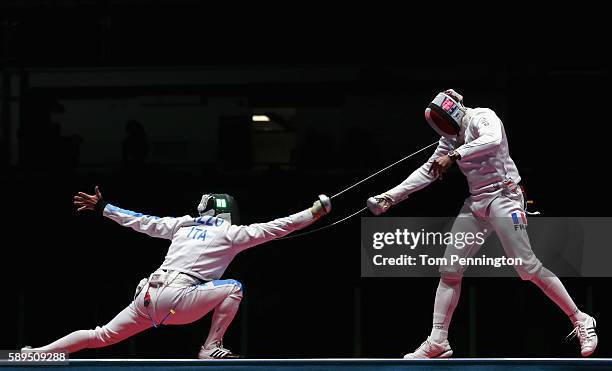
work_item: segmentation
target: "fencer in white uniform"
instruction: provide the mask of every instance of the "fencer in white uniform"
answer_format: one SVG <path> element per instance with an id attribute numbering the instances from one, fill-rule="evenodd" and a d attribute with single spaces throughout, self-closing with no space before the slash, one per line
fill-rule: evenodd
<path id="1" fill-rule="evenodd" d="M 224 194 L 204 194 L 198 206 L 199 217 L 158 217 L 137 213 L 105 203 L 97 186 L 93 196 L 80 192 L 75 197 L 74 202 L 79 211 L 94 210 L 123 226 L 128 227 L 153 237 L 168 239 L 171 243 L 162 265 L 147 278 L 143 279 L 137 287 L 133 301 L 106 325 L 90 330 L 75 331 L 60 339 L 40 348 L 25 347 L 22 352 L 65 352 L 72 353 L 85 348 L 99 348 L 114 344 L 151 327 L 192 323 L 214 309 L 209 335 L 198 353 L 198 358 L 234 358 L 239 357 L 223 346 L 223 336 L 238 310 L 243 295 L 241 283 L 231 279 L 221 279 L 224 272 L 235 256 L 243 250 L 286 235 L 296 230 L 306 227 L 331 210 L 330 200 L 322 194 L 312 207 L 295 214 L 268 222 L 248 225 L 236 225 L 237 205 L 231 196 Z"/>
<path id="2" fill-rule="evenodd" d="M 463 105 L 463 97 L 454 90 L 450 89 L 438 94 L 425 110 L 425 119 L 441 137 L 434 153 L 427 162 L 417 169 L 402 183 L 382 194 L 369 198 L 366 205 L 377 216 L 392 206 L 408 198 L 410 194 L 425 187 L 440 177 L 455 162 L 467 179 L 471 196 L 466 199 L 452 228 L 451 233 L 462 232 L 482 233 L 486 236 L 495 231 L 507 256 L 522 259 L 523 265 L 516 265 L 515 269 L 522 279 L 532 281 L 567 314 L 575 328 L 570 335 L 577 336 L 580 342 L 582 356 L 588 356 L 595 350 L 598 340 L 595 330 L 595 319 L 579 310 L 561 282 L 553 273 L 546 269 L 532 251 L 526 227 L 527 221 L 523 191 L 519 185 L 521 178 L 514 162 L 510 157 L 508 143 L 503 124 L 494 111 L 486 108 L 468 108 Z M 460 294 L 462 276 L 466 267 L 457 264 L 440 266 L 441 277 L 435 298 L 432 331 L 426 341 L 412 353 L 407 354 L 404 358 L 443 358 L 452 356 L 452 350 L 448 341 L 448 328 Z M 449 243 L 444 255 L 450 262 L 450 256 L 472 257 L 481 246 L 475 243 L 460 249 Z"/>

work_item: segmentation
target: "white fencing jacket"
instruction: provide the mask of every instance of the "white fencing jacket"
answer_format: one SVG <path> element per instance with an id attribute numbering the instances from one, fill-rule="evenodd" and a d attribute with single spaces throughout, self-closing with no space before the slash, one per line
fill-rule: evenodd
<path id="1" fill-rule="evenodd" d="M 243 250 L 288 234 L 311 224 L 315 221 L 310 209 L 266 223 L 257 223 L 246 226 L 230 225 L 226 220 L 212 216 L 194 217 L 188 215 L 180 217 L 160 217 L 145 215 L 108 204 L 103 208 L 103 215 L 122 225 L 153 237 L 171 240 L 171 244 L 160 269 L 176 270 L 199 278 L 206 281 L 219 279 L 235 256 Z"/>
<path id="2" fill-rule="evenodd" d="M 461 160 L 456 162 L 462 173 L 466 176 L 473 201 L 489 200 L 497 196 L 504 181 L 511 180 L 515 185 L 519 183 L 521 179 L 515 164 L 509 154 L 508 144 L 503 124 L 494 111 L 486 108 L 468 108 L 462 124 L 458 138 L 452 139 L 441 137 L 434 153 L 427 162 L 417 169 L 405 180 L 397 186 L 386 192 L 391 198 L 394 204 L 405 199 L 412 193 L 425 187 L 434 181 L 436 177 L 428 172 L 433 161 L 437 158 L 447 154 L 454 149 L 461 155 Z"/>

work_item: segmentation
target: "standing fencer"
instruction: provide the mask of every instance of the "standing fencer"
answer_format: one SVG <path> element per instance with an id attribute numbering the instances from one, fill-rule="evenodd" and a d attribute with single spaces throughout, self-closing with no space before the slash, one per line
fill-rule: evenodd
<path id="1" fill-rule="evenodd" d="M 65 352 L 72 353 L 85 348 L 98 348 L 117 343 L 148 328 L 163 325 L 187 324 L 196 321 L 214 309 L 209 335 L 198 353 L 198 358 L 237 358 L 235 354 L 223 347 L 223 336 L 238 310 L 243 295 L 240 282 L 230 279 L 220 279 L 234 257 L 241 251 L 285 235 L 309 225 L 331 210 L 330 199 L 323 195 L 310 208 L 286 217 L 269 222 L 252 224 L 247 226 L 237 225 L 238 209 L 233 197 L 225 194 L 204 194 L 197 208 L 200 216 L 162 217 L 149 216 L 117 207 L 105 202 L 97 186 L 93 195 L 80 192 L 73 198 L 78 211 L 93 210 L 122 225 L 151 236 L 171 240 L 164 262 L 148 279 L 143 279 L 136 290 L 133 302 L 106 325 L 90 330 L 76 331 L 48 345 L 38 348 L 25 347 L 22 352 Z"/>
<path id="2" fill-rule="evenodd" d="M 575 328 L 570 335 L 577 336 L 580 342 L 582 356 L 588 356 L 594 352 L 598 342 L 595 319 L 579 310 L 561 282 L 554 274 L 544 267 L 532 251 L 526 228 L 514 228 L 515 223 L 527 225 L 523 193 L 520 184 L 521 178 L 515 165 L 509 154 L 508 144 L 503 124 L 494 111 L 486 108 L 468 108 L 463 105 L 463 97 L 452 89 L 438 94 L 425 110 L 425 119 L 441 137 L 435 152 L 426 163 L 416 170 L 399 185 L 380 195 L 369 198 L 366 205 L 377 216 L 405 199 L 412 193 L 425 187 L 437 179 L 455 162 L 467 179 L 471 195 L 467 198 L 450 232 L 481 232 L 487 236 L 494 230 L 503 246 L 506 256 L 514 258 L 521 258 L 524 265 L 514 267 L 522 279 L 532 281 L 568 316 Z M 435 297 L 432 332 L 426 341 L 412 353 L 408 354 L 403 358 L 443 358 L 452 356 L 452 350 L 447 339 L 450 321 L 460 295 L 462 277 L 466 267 L 455 264 L 439 266 L 441 276 Z M 449 262 L 449 256 L 472 257 L 481 245 L 474 244 L 459 248 L 451 244 L 446 247 L 445 256 Z"/>

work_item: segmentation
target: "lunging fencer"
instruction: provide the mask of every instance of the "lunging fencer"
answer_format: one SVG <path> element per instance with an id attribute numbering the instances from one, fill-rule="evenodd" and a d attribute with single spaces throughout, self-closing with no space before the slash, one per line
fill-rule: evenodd
<path id="1" fill-rule="evenodd" d="M 522 259 L 523 265 L 516 265 L 515 269 L 521 278 L 533 282 L 568 316 L 575 328 L 569 335 L 578 336 L 582 356 L 590 356 L 594 351 L 599 341 L 595 331 L 596 322 L 594 318 L 579 310 L 558 277 L 543 266 L 532 250 L 526 228 L 515 228 L 516 224 L 527 225 L 524 195 L 520 184 L 521 178 L 514 162 L 510 157 L 508 143 L 503 124 L 495 112 L 487 108 L 469 108 L 463 105 L 463 96 L 451 89 L 438 94 L 425 110 L 425 119 L 441 137 L 434 153 L 427 161 L 400 184 L 386 192 L 368 199 L 367 206 L 375 215 L 379 215 L 442 176 L 449 167 L 455 162 L 467 179 L 471 196 L 466 199 L 452 228 L 451 233 L 462 232 L 482 233 L 486 236 L 495 231 L 508 257 Z M 403 358 L 449 358 L 453 352 L 448 341 L 448 332 L 453 312 L 457 304 L 461 289 L 461 282 L 466 266 L 446 264 L 439 267 L 441 276 L 435 298 L 431 335 L 413 352 Z M 481 245 L 475 243 L 461 248 L 449 244 L 444 252 L 448 262 L 453 254 L 461 258 L 473 257 Z"/>
<path id="2" fill-rule="evenodd" d="M 133 301 L 106 325 L 90 330 L 75 331 L 60 339 L 40 348 L 25 347 L 22 352 L 66 352 L 71 353 L 87 348 L 98 348 L 112 345 L 149 328 L 158 326 L 187 324 L 196 321 L 214 309 L 209 335 L 197 355 L 200 359 L 237 358 L 236 354 L 223 347 L 223 336 L 238 310 L 243 294 L 241 285 L 238 281 L 221 278 L 228 265 L 239 252 L 306 227 L 331 210 L 331 203 L 328 197 L 321 195 L 311 208 L 270 222 L 247 225 L 238 225 L 238 208 L 234 198 L 225 194 L 204 194 L 197 208 L 200 216 L 160 217 L 145 215 L 117 207 L 105 202 L 97 186 L 93 195 L 80 192 L 73 199 L 78 211 L 92 210 L 120 224 L 153 237 L 168 239 L 171 243 L 162 265 L 147 278 L 143 279 L 138 286 Z"/>

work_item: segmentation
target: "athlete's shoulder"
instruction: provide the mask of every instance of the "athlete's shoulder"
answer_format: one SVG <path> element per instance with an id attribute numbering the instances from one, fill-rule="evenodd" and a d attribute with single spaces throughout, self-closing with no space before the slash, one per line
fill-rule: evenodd
<path id="1" fill-rule="evenodd" d="M 472 108 L 468 110 L 469 116 L 469 120 L 471 125 L 480 125 L 484 124 L 486 125 L 490 123 L 500 123 L 501 119 L 497 115 L 495 111 L 489 108 L 477 107 L 479 108 Z"/>
<path id="2" fill-rule="evenodd" d="M 475 108 L 469 108 L 468 111 L 472 117 L 479 117 L 489 115 L 497 116 L 497 115 L 494 110 L 490 108 L 482 107 L 477 107 Z"/>

